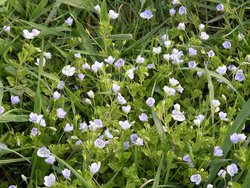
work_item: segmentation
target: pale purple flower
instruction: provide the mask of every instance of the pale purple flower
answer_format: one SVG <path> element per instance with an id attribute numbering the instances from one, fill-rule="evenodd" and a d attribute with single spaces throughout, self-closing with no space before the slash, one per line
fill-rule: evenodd
<path id="1" fill-rule="evenodd" d="M 224 9 L 224 5 L 223 4 L 219 4 L 216 6 L 216 10 L 219 11 L 223 11 Z"/>
<path id="2" fill-rule="evenodd" d="M 234 134 L 230 135 L 230 141 L 235 144 L 239 142 L 244 141 L 246 138 L 247 137 L 243 134 L 232 133 Z"/>
<path id="3" fill-rule="evenodd" d="M 75 146 L 78 146 L 82 144 L 84 142 L 81 140 L 77 140 L 75 144 Z"/>
<path id="4" fill-rule="evenodd" d="M 161 49 L 160 45 L 159 47 L 153 47 L 153 50 L 152 50 L 154 54 L 160 54 L 162 49 Z"/>
<path id="5" fill-rule="evenodd" d="M 88 63 L 84 63 L 82 66 L 83 69 L 85 70 L 89 70 L 90 69 L 90 65 Z"/>
<path id="6" fill-rule="evenodd" d="M 202 76 L 202 72 L 201 71 L 197 71 L 197 76 L 200 77 Z"/>
<path id="7" fill-rule="evenodd" d="M 34 129 L 33 127 L 30 134 L 33 136 L 36 136 L 37 135 L 39 130 L 38 129 L 34 127 Z"/>
<path id="8" fill-rule="evenodd" d="M 136 59 L 136 63 L 140 64 L 145 62 L 145 58 L 140 55 L 138 55 Z"/>
<path id="9" fill-rule="evenodd" d="M 115 62 L 114 66 L 115 64 L 115 67 L 119 68 L 123 66 L 125 62 L 124 61 L 122 58 L 120 58 Z"/>
<path id="10" fill-rule="evenodd" d="M 215 54 L 213 50 L 210 50 L 208 53 L 208 57 L 212 57 L 216 55 Z"/>
<path id="11" fill-rule="evenodd" d="M 134 67 L 130 69 L 126 72 L 126 73 L 128 77 L 132 80 L 134 79 L 134 72 L 135 68 Z"/>
<path id="12" fill-rule="evenodd" d="M 114 10 L 109 10 L 109 13 L 108 14 L 111 19 L 117 19 L 119 17 L 119 13 L 114 12 Z"/>
<path id="13" fill-rule="evenodd" d="M 237 67 L 233 64 L 232 64 L 228 66 L 228 70 L 232 71 L 236 71 L 237 69 Z"/>
<path id="14" fill-rule="evenodd" d="M 78 73 L 78 78 L 82 81 L 85 77 L 85 75 L 81 73 L 79 75 Z"/>
<path id="15" fill-rule="evenodd" d="M 75 58 L 80 59 L 81 57 L 81 53 L 76 53 L 74 54 Z"/>
<path id="16" fill-rule="evenodd" d="M 88 125 L 84 122 L 82 123 L 80 123 L 80 125 L 79 130 L 84 131 L 88 130 Z"/>
<path id="17" fill-rule="evenodd" d="M 50 156 L 50 150 L 45 147 L 41 147 L 43 148 L 39 148 L 37 151 L 37 154 L 39 157 L 46 158 Z"/>
<path id="18" fill-rule="evenodd" d="M 127 105 L 128 106 L 122 106 L 122 111 L 125 113 L 129 113 L 130 109 L 131 111 L 131 106 Z"/>
<path id="19" fill-rule="evenodd" d="M 140 137 L 139 138 L 137 134 L 132 134 L 130 137 L 132 143 L 136 145 L 141 145 L 139 146 L 143 145 L 143 141 Z"/>
<path id="20" fill-rule="evenodd" d="M 192 56 L 197 55 L 197 50 L 196 50 L 193 48 L 189 48 L 188 51 L 189 55 Z"/>
<path id="21" fill-rule="evenodd" d="M 45 162 L 49 164 L 53 164 L 55 161 L 55 157 L 51 155 L 49 156 L 45 159 Z"/>
<path id="22" fill-rule="evenodd" d="M 66 19 L 65 22 L 66 25 L 71 26 L 73 23 L 73 19 L 70 17 Z"/>
<path id="23" fill-rule="evenodd" d="M 0 115 L 4 113 L 5 110 L 3 106 L 0 106 Z"/>
<path id="24" fill-rule="evenodd" d="M 237 70 L 237 71 L 235 75 L 235 80 L 239 81 L 240 82 L 244 81 L 245 80 L 245 76 L 243 71 L 244 70 L 241 69 Z"/>
<path id="25" fill-rule="evenodd" d="M 39 115 L 35 113 L 31 112 L 29 116 L 29 121 L 33 123 L 40 123 L 40 122 L 43 117 L 43 115 Z"/>
<path id="26" fill-rule="evenodd" d="M 186 163 L 191 163 L 192 161 L 190 155 L 186 154 L 188 155 L 186 155 L 183 157 L 183 161 L 188 162 Z"/>
<path id="27" fill-rule="evenodd" d="M 64 131 L 67 132 L 72 132 L 74 128 L 72 124 L 71 126 L 69 123 L 67 123 L 64 128 Z"/>
<path id="28" fill-rule="evenodd" d="M 233 163 L 231 164 L 226 167 L 227 171 L 227 172 L 231 177 L 235 175 L 238 171 L 238 168 L 235 163 Z"/>
<path id="29" fill-rule="evenodd" d="M 56 180 L 56 178 L 54 174 L 50 174 L 49 176 L 45 176 L 44 179 L 44 185 L 48 187 L 51 187 L 54 183 Z"/>
<path id="30" fill-rule="evenodd" d="M 169 78 L 169 82 L 171 86 L 177 86 L 179 83 L 179 81 L 174 78 Z"/>
<path id="31" fill-rule="evenodd" d="M 144 122 L 148 121 L 148 117 L 147 114 L 143 113 L 139 116 L 140 121 Z"/>
<path id="32" fill-rule="evenodd" d="M 172 9 L 169 9 L 169 13 L 171 17 L 172 16 L 175 15 L 176 11 L 174 8 L 170 8 Z"/>
<path id="33" fill-rule="evenodd" d="M 20 100 L 19 96 L 11 96 L 11 103 L 14 105 L 19 103 L 20 101 Z"/>
<path id="34" fill-rule="evenodd" d="M 171 95 L 174 96 L 176 92 L 177 91 L 173 88 L 166 86 L 164 86 L 163 89 L 165 93 L 169 96 Z"/>
<path id="35" fill-rule="evenodd" d="M 125 130 L 129 129 L 132 125 L 126 120 L 127 121 L 119 121 L 119 125 L 121 126 L 123 130 Z"/>
<path id="36" fill-rule="evenodd" d="M 60 81 L 57 86 L 57 89 L 61 89 L 60 90 L 64 88 L 65 84 L 64 81 Z"/>
<path id="37" fill-rule="evenodd" d="M 148 64 L 147 67 L 149 69 L 153 69 L 154 68 L 154 64 L 152 63 L 150 64 Z"/>
<path id="38" fill-rule="evenodd" d="M 55 101 L 59 99 L 61 96 L 61 94 L 57 91 L 56 90 L 53 94 L 53 97 Z"/>
<path id="39" fill-rule="evenodd" d="M 172 55 L 171 53 L 170 57 L 172 61 L 172 64 L 179 64 L 183 62 L 183 60 L 181 59 L 183 55 L 183 52 L 176 49 L 173 49 L 172 51 Z"/>
<path id="40" fill-rule="evenodd" d="M 146 104 L 150 107 L 152 107 L 154 105 L 155 101 L 155 99 L 151 97 L 150 97 L 146 100 Z"/>
<path id="41" fill-rule="evenodd" d="M 67 114 L 66 111 L 65 111 L 61 108 L 60 108 L 56 110 L 57 116 L 57 117 L 61 119 L 65 118 L 66 114 Z"/>
<path id="42" fill-rule="evenodd" d="M 100 70 L 103 66 L 103 62 L 101 62 L 95 61 L 93 65 L 91 65 L 91 70 L 95 73 Z"/>
<path id="43" fill-rule="evenodd" d="M 226 73 L 227 69 L 227 68 L 224 64 L 223 66 L 219 66 L 216 70 L 217 73 L 221 75 L 224 75 Z"/>
<path id="44" fill-rule="evenodd" d="M 129 142 L 130 141 L 125 141 L 123 144 L 123 149 L 126 150 L 128 149 L 130 145 Z"/>
<path id="45" fill-rule="evenodd" d="M 187 11 L 185 6 L 180 6 L 178 12 L 180 15 L 187 14 Z"/>
<path id="46" fill-rule="evenodd" d="M 209 35 L 205 32 L 201 32 L 200 34 L 200 38 L 203 40 L 208 40 L 209 39 Z"/>
<path id="47" fill-rule="evenodd" d="M 115 58 L 111 56 L 110 56 L 107 58 L 103 60 L 109 64 L 113 64 L 115 60 Z"/>
<path id="48" fill-rule="evenodd" d="M 221 146 L 216 146 L 214 149 L 214 156 L 220 157 L 223 156 L 223 150 L 219 147 Z"/>
<path id="49" fill-rule="evenodd" d="M 179 23 L 177 29 L 180 30 L 185 30 L 185 24 L 183 23 Z"/>
<path id="50" fill-rule="evenodd" d="M 222 44 L 225 49 L 230 49 L 231 47 L 231 43 L 228 41 L 224 41 L 226 42 L 222 42 L 224 43 Z"/>
<path id="51" fill-rule="evenodd" d="M 64 67 L 63 66 L 62 72 L 64 75 L 69 76 L 73 76 L 75 72 L 75 67 L 70 67 L 72 66 L 68 65 Z"/>
<path id="52" fill-rule="evenodd" d="M 197 119 L 194 120 L 194 124 L 198 126 L 200 125 L 205 118 L 204 115 L 201 114 L 195 117 Z"/>
<path id="53" fill-rule="evenodd" d="M 62 172 L 63 175 L 65 179 L 69 179 L 70 178 L 71 172 L 69 169 L 65 168 Z"/>
<path id="54" fill-rule="evenodd" d="M 118 103 L 123 105 L 127 103 L 127 102 L 123 96 L 122 97 L 121 93 L 118 93 L 117 99 Z"/>
<path id="55" fill-rule="evenodd" d="M 95 147 L 97 147 L 101 149 L 103 149 L 105 147 L 106 143 L 106 142 L 99 138 L 97 139 L 96 139 L 94 143 Z"/>
<path id="56" fill-rule="evenodd" d="M 95 174 L 99 171 L 101 164 L 100 162 L 96 163 L 92 163 L 89 167 L 90 170 L 92 174 Z"/>
<path id="57" fill-rule="evenodd" d="M 154 16 L 153 15 L 151 11 L 152 10 L 146 10 L 142 12 L 141 11 L 140 16 L 141 18 L 149 20 L 150 19 Z"/>
<path id="58" fill-rule="evenodd" d="M 98 128 L 99 128 L 99 129 L 103 127 L 102 121 L 99 119 L 95 119 L 94 121 L 90 121 L 89 124 L 90 124 L 89 127 L 90 130 L 94 130 Z"/>
<path id="59" fill-rule="evenodd" d="M 117 84 L 113 84 L 112 87 L 112 91 L 116 93 L 120 91 L 120 86 Z"/>
<path id="60" fill-rule="evenodd" d="M 7 188 L 17 188 L 15 185 L 11 185 Z"/>
<path id="61" fill-rule="evenodd" d="M 42 127 L 46 127 L 46 123 L 44 118 L 42 118 L 39 123 L 40 126 Z"/>
<path id="62" fill-rule="evenodd" d="M 173 0 L 170 2 L 174 5 L 180 4 L 180 1 L 178 0 Z"/>
<path id="63" fill-rule="evenodd" d="M 112 139 L 113 137 L 113 136 L 110 132 L 108 128 L 107 128 L 104 133 L 105 133 L 105 134 L 108 139 Z"/>
<path id="64" fill-rule="evenodd" d="M 196 183 L 194 184 L 199 185 L 202 180 L 202 178 L 200 174 L 195 174 L 190 177 L 191 182 Z"/>
<path id="65" fill-rule="evenodd" d="M 165 41 L 167 37 L 167 35 L 165 34 L 161 36 L 162 41 Z"/>
<path id="66" fill-rule="evenodd" d="M 196 62 L 194 61 L 190 61 L 188 64 L 189 68 L 195 68 L 196 66 Z"/>
<path id="67" fill-rule="evenodd" d="M 44 55 L 46 59 L 51 59 L 52 58 L 52 54 L 49 52 L 45 52 Z"/>
<path id="68" fill-rule="evenodd" d="M 219 111 L 219 116 L 221 120 L 226 121 L 228 121 L 227 115 L 228 114 L 221 111 L 220 113 Z"/>
<path id="69" fill-rule="evenodd" d="M 40 33 L 40 31 L 36 29 L 34 29 L 30 32 L 26 29 L 24 30 L 23 31 L 23 37 L 26 39 L 34 39 L 34 37 L 38 36 Z"/>
<path id="70" fill-rule="evenodd" d="M 183 121 L 185 121 L 185 117 L 182 112 L 181 112 L 177 110 L 173 110 L 172 112 L 172 116 L 174 120 L 182 122 Z"/>

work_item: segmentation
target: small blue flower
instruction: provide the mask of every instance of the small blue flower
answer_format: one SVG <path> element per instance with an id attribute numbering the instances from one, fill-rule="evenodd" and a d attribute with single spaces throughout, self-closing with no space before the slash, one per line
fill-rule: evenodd
<path id="1" fill-rule="evenodd" d="M 219 147 L 221 146 L 216 146 L 214 149 L 214 156 L 218 156 L 219 157 L 223 156 L 223 150 Z"/>
<path id="2" fill-rule="evenodd" d="M 193 68 L 197 66 L 196 65 L 195 61 L 190 61 L 188 64 L 189 68 Z"/>
<path id="3" fill-rule="evenodd" d="M 235 76 L 235 80 L 239 81 L 240 82 L 244 81 L 245 80 L 245 76 L 244 75 L 243 70 L 239 69 L 239 71 L 238 69 Z"/>
<path id="4" fill-rule="evenodd" d="M 141 18 L 149 20 L 150 19 L 154 16 L 153 15 L 151 11 L 152 10 L 147 10 L 149 9 L 145 10 L 145 11 L 140 13 L 140 16 Z"/>
<path id="5" fill-rule="evenodd" d="M 226 169 L 227 169 L 227 173 L 232 177 L 233 176 L 238 172 L 238 168 L 237 168 L 236 164 L 232 163 L 233 164 L 228 165 Z"/>
<path id="6" fill-rule="evenodd" d="M 171 16 L 175 15 L 176 12 L 175 9 L 172 8 L 170 9 L 169 10 L 170 17 Z"/>
<path id="7" fill-rule="evenodd" d="M 184 6 L 180 6 L 180 7 L 178 11 L 178 12 L 180 15 L 187 14 L 186 7 Z"/>
<path id="8" fill-rule="evenodd" d="M 224 41 L 226 42 L 222 42 L 224 43 L 222 44 L 225 49 L 230 49 L 231 47 L 231 43 L 228 41 Z"/>
<path id="9" fill-rule="evenodd" d="M 219 11 L 223 11 L 224 9 L 224 5 L 223 4 L 219 4 L 216 6 L 216 10 Z"/>

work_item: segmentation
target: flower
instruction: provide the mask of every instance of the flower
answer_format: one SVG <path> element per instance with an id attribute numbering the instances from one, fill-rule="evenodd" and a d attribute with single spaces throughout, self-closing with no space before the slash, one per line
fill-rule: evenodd
<path id="1" fill-rule="evenodd" d="M 158 47 L 153 47 L 153 53 L 156 54 L 160 54 L 161 52 L 161 47 L 160 46 Z"/>
<path id="2" fill-rule="evenodd" d="M 126 72 L 126 73 L 128 77 L 132 80 L 134 79 L 134 72 L 135 68 L 133 67 Z"/>
<path id="3" fill-rule="evenodd" d="M 219 11 L 223 11 L 224 9 L 224 5 L 223 4 L 219 4 L 216 6 L 216 10 Z"/>
<path id="4" fill-rule="evenodd" d="M 226 41 L 222 43 L 223 47 L 226 49 L 230 49 L 231 47 L 231 43 L 228 41 Z"/>
<path id="5" fill-rule="evenodd" d="M 31 133 L 29 133 L 33 136 L 36 136 L 39 132 L 39 130 L 38 129 L 34 127 L 34 128 L 31 129 Z"/>
<path id="6" fill-rule="evenodd" d="M 169 82 L 171 86 L 175 86 L 179 84 L 179 81 L 174 78 L 169 78 Z"/>
<path id="7" fill-rule="evenodd" d="M 132 143 L 136 145 L 140 145 L 139 146 L 143 145 L 143 141 L 140 137 L 139 138 L 137 134 L 132 134 L 130 137 Z"/>
<path id="8" fill-rule="evenodd" d="M 200 77 L 202 76 L 202 72 L 201 71 L 197 71 L 197 76 Z"/>
<path id="9" fill-rule="evenodd" d="M 75 53 L 74 56 L 79 59 L 80 57 L 81 59 L 81 53 Z"/>
<path id="10" fill-rule="evenodd" d="M 245 80 L 245 76 L 242 69 L 241 69 L 237 70 L 237 71 L 235 75 L 235 78 L 234 79 L 240 82 L 244 81 Z"/>
<path id="11" fill-rule="evenodd" d="M 58 86 L 57 84 L 57 89 L 63 89 L 65 85 L 66 84 L 62 81 L 59 81 Z"/>
<path id="12" fill-rule="evenodd" d="M 235 175 L 238 171 L 238 169 L 235 163 L 233 163 L 229 165 L 226 167 L 227 172 L 231 177 Z"/>
<path id="13" fill-rule="evenodd" d="M 212 184 L 208 184 L 206 188 L 213 188 L 213 185 Z"/>
<path id="14" fill-rule="evenodd" d="M 92 163 L 89 167 L 90 170 L 92 174 L 95 174 L 99 171 L 101 164 L 100 162 L 96 163 Z"/>
<path id="15" fill-rule="evenodd" d="M 204 30 L 205 26 L 204 24 L 199 24 L 199 29 L 200 31 Z"/>
<path id="16" fill-rule="evenodd" d="M 62 172 L 63 175 L 65 179 L 69 179 L 70 178 L 71 172 L 69 169 L 65 168 Z"/>
<path id="17" fill-rule="evenodd" d="M 65 20 L 65 24 L 69 26 L 71 26 L 73 23 L 73 19 L 70 17 L 69 17 Z"/>
<path id="18" fill-rule="evenodd" d="M 220 177 L 225 178 L 226 174 L 226 171 L 222 169 L 216 174 Z"/>
<path id="19" fill-rule="evenodd" d="M 39 148 L 37 151 L 37 154 L 39 157 L 46 158 L 50 156 L 50 150 L 45 147 L 41 147 L 43 148 Z"/>
<path id="20" fill-rule="evenodd" d="M 201 176 L 199 175 L 201 174 L 195 174 L 190 177 L 191 182 L 196 183 L 194 184 L 199 185 L 202 180 Z"/>
<path id="21" fill-rule="evenodd" d="M 7 188 L 17 188 L 15 185 L 11 185 Z"/>
<path id="22" fill-rule="evenodd" d="M 100 11 L 100 7 L 101 6 L 97 5 L 95 6 L 94 7 L 95 11 L 99 12 Z"/>
<path id="23" fill-rule="evenodd" d="M 170 17 L 171 16 L 175 15 L 176 12 L 175 9 L 172 8 L 170 9 L 169 10 Z"/>
<path id="24" fill-rule="evenodd" d="M 79 130 L 84 131 L 88 129 L 88 125 L 84 122 L 82 123 L 80 123 L 80 125 Z"/>
<path id="25" fill-rule="evenodd" d="M 101 62 L 95 61 L 93 65 L 91 67 L 92 71 L 95 73 L 100 70 L 103 66 L 103 62 Z"/>
<path id="26" fill-rule="evenodd" d="M 103 149 L 105 147 L 106 143 L 105 141 L 99 138 L 97 139 L 96 139 L 94 143 L 95 147 L 97 147 L 101 149 Z"/>
<path id="27" fill-rule="evenodd" d="M 94 98 L 94 92 L 91 90 L 87 92 L 88 97 L 90 98 Z"/>
<path id="28" fill-rule="evenodd" d="M 187 14 L 186 7 L 184 6 L 180 6 L 178 12 L 180 15 Z"/>
<path id="29" fill-rule="evenodd" d="M 131 126 L 131 125 L 127 120 L 125 121 L 119 121 L 119 125 L 121 126 L 123 130 L 126 130 L 130 128 Z"/>
<path id="30" fill-rule="evenodd" d="M 112 139 L 113 137 L 113 136 L 110 132 L 108 128 L 105 130 L 105 134 L 108 139 Z"/>
<path id="31" fill-rule="evenodd" d="M 183 60 L 181 59 L 183 55 L 183 52 L 176 49 L 173 49 L 172 51 L 172 55 L 171 53 L 170 57 L 172 61 L 172 64 L 179 64 L 183 62 Z"/>
<path id="32" fill-rule="evenodd" d="M 221 75 L 224 75 L 226 72 L 227 68 L 224 64 L 223 66 L 219 66 L 216 70 L 217 73 Z"/>
<path id="33" fill-rule="evenodd" d="M 169 48 L 171 45 L 171 41 L 170 40 L 166 40 L 165 42 L 164 40 L 164 44 L 166 48 Z"/>
<path id="34" fill-rule="evenodd" d="M 37 58 L 35 63 L 38 67 L 40 63 L 40 58 Z M 46 62 L 46 60 L 43 56 L 42 61 L 42 66 L 45 66 Z"/>
<path id="35" fill-rule="evenodd" d="M 115 58 L 111 56 L 110 56 L 107 58 L 103 60 L 109 64 L 113 64 L 113 63 L 115 60 Z"/>
<path id="36" fill-rule="evenodd" d="M 177 110 L 173 110 L 172 112 L 172 116 L 174 120 L 181 121 L 179 122 L 185 121 L 185 116 L 182 114 L 183 113 Z"/>
<path id="37" fill-rule="evenodd" d="M 59 99 L 61 95 L 58 91 L 56 91 L 53 93 L 53 97 L 55 101 Z"/>
<path id="38" fill-rule="evenodd" d="M 10 26 L 4 26 L 3 29 L 3 31 L 7 32 L 6 33 L 10 32 Z"/>
<path id="39" fill-rule="evenodd" d="M 112 19 L 117 19 L 119 17 L 119 13 L 114 12 L 114 10 L 109 10 L 109 17 Z"/>
<path id="40" fill-rule="evenodd" d="M 170 58 L 170 54 L 164 54 L 163 57 L 165 60 L 169 61 Z"/>
<path id="41" fill-rule="evenodd" d="M 195 68 L 196 66 L 196 62 L 194 61 L 190 61 L 188 64 L 189 68 Z"/>
<path id="42" fill-rule="evenodd" d="M 179 23 L 177 29 L 181 30 L 185 30 L 185 24 L 183 23 Z"/>
<path id="43" fill-rule="evenodd" d="M 145 58 L 144 58 L 140 55 L 138 55 L 136 59 L 136 63 L 140 64 L 145 62 Z"/>
<path id="44" fill-rule="evenodd" d="M 125 141 L 123 144 L 123 149 L 126 150 L 128 149 L 130 145 L 129 142 L 130 141 Z"/>
<path id="45" fill-rule="evenodd" d="M 29 121 L 33 123 L 40 123 L 40 122 L 43 117 L 43 115 L 39 115 L 35 113 L 31 112 L 29 116 Z"/>
<path id="46" fill-rule="evenodd" d="M 68 123 L 67 123 L 64 128 L 65 133 L 66 132 L 70 132 L 73 131 L 73 124 L 72 126 Z"/>
<path id="47" fill-rule="evenodd" d="M 119 58 L 114 65 L 115 65 L 115 67 L 119 68 L 123 66 L 124 64 L 124 60 L 121 58 Z"/>
<path id="48" fill-rule="evenodd" d="M 221 109 L 219 108 L 220 104 L 220 101 L 218 100 L 213 100 L 212 103 L 212 105 L 215 110 L 213 111 L 217 112 Z"/>
<path id="49" fill-rule="evenodd" d="M 197 54 L 197 50 L 196 50 L 193 48 L 189 48 L 188 51 L 190 56 L 193 56 Z"/>
<path id="50" fill-rule="evenodd" d="M 127 105 L 128 106 L 122 106 L 122 110 L 124 113 L 128 113 L 131 109 L 131 106 Z"/>
<path id="51" fill-rule="evenodd" d="M 75 72 L 75 67 L 70 67 L 72 66 L 68 65 L 64 67 L 63 66 L 62 72 L 64 75 L 69 76 L 73 76 Z"/>
<path id="52" fill-rule="evenodd" d="M 144 122 L 148 121 L 148 117 L 147 114 L 143 113 L 139 116 L 140 121 Z"/>
<path id="53" fill-rule="evenodd" d="M 127 103 L 127 102 L 123 96 L 122 97 L 121 93 L 118 93 L 117 99 L 118 103 L 123 105 Z"/>
<path id="54" fill-rule="evenodd" d="M 0 106 L 0 115 L 2 115 L 3 114 L 5 110 L 3 106 Z"/>
<path id="55" fill-rule="evenodd" d="M 154 105 L 155 101 L 155 99 L 151 97 L 150 97 L 146 100 L 146 104 L 150 107 L 152 107 Z"/>
<path id="56" fill-rule="evenodd" d="M 19 96 L 11 96 L 11 103 L 14 105 L 19 103 L 20 101 L 20 100 Z"/>
<path id="57" fill-rule="evenodd" d="M 148 9 L 140 13 L 140 16 L 141 18 L 149 20 L 150 19 L 154 16 L 153 15 L 151 11 L 152 10 L 148 10 Z"/>
<path id="58" fill-rule="evenodd" d="M 219 111 L 219 116 L 221 120 L 226 121 L 228 121 L 227 114 L 228 113 L 220 112 Z"/>
<path id="59" fill-rule="evenodd" d="M 99 119 L 95 119 L 94 121 L 90 121 L 89 124 L 90 124 L 89 127 L 90 130 L 94 130 L 98 128 L 102 128 L 103 126 L 102 121 Z"/>
<path id="60" fill-rule="evenodd" d="M 79 75 L 78 73 L 78 78 L 82 81 L 85 77 L 85 75 L 81 73 Z"/>
<path id="61" fill-rule="evenodd" d="M 120 86 L 116 84 L 113 84 L 112 87 L 112 91 L 116 93 L 119 92 L 120 88 Z"/>
<path id="62" fill-rule="evenodd" d="M 241 33 L 239 31 L 237 38 L 238 37 L 239 42 L 240 41 L 243 40 L 245 36 Z"/>
<path id="63" fill-rule="evenodd" d="M 49 164 L 53 164 L 55 161 L 55 157 L 51 155 L 49 156 L 45 159 L 45 162 Z"/>
<path id="64" fill-rule="evenodd" d="M 197 119 L 194 120 L 194 124 L 198 126 L 201 124 L 205 117 L 203 117 L 205 116 L 201 114 L 195 117 Z"/>
<path id="65" fill-rule="evenodd" d="M 45 176 L 44 179 L 44 185 L 48 187 L 51 187 L 54 183 L 56 180 L 55 175 L 53 174 L 48 175 L 50 176 Z"/>
<path id="66" fill-rule="evenodd" d="M 221 146 L 216 146 L 214 149 L 214 156 L 220 157 L 223 156 L 223 150 L 219 147 Z"/>
<path id="67" fill-rule="evenodd" d="M 203 40 L 208 40 L 209 39 L 209 35 L 205 32 L 201 32 L 200 34 L 200 38 Z"/>
<path id="68" fill-rule="evenodd" d="M 164 92 L 168 95 L 170 95 L 174 96 L 176 92 L 177 91 L 173 88 L 167 87 L 169 86 L 164 86 L 163 88 Z"/>
<path id="69" fill-rule="evenodd" d="M 188 162 L 186 163 L 191 163 L 192 162 L 191 159 L 190 155 L 186 154 L 188 155 L 186 155 L 183 157 L 183 161 Z"/>
<path id="70" fill-rule="evenodd" d="M 82 66 L 83 69 L 85 70 L 89 70 L 90 69 L 90 65 L 88 63 L 84 63 Z"/>
<path id="71" fill-rule="evenodd" d="M 215 54 L 213 50 L 210 50 L 208 53 L 208 57 L 212 57 L 216 55 Z"/>
<path id="72" fill-rule="evenodd" d="M 56 110 L 57 116 L 57 117 L 61 119 L 65 118 L 66 113 L 67 115 L 66 111 L 65 111 L 61 108 L 60 108 Z"/>
<path id="73" fill-rule="evenodd" d="M 24 30 L 23 31 L 23 37 L 26 39 L 32 39 L 40 34 L 40 31 L 36 29 L 32 29 L 32 31 L 30 32 L 26 29 Z"/>
<path id="74" fill-rule="evenodd" d="M 46 59 L 51 59 L 52 58 L 52 54 L 49 52 L 45 52 L 44 55 Z"/>
<path id="75" fill-rule="evenodd" d="M 230 141 L 235 144 L 239 142 L 244 141 L 246 138 L 247 137 L 243 134 L 232 133 L 234 134 L 230 135 Z"/>

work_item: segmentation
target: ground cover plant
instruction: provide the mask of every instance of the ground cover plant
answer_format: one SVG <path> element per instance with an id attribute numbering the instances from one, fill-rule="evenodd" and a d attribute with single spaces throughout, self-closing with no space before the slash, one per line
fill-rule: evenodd
<path id="1" fill-rule="evenodd" d="M 143 0 L 133 1 L 111 0 L 0 0 L 1 33 L 0 46 L 0 188 L 30 187 L 128 187 L 170 187 L 174 188 L 189 187 L 236 187 L 250 188 L 249 120 L 250 116 L 250 75 L 249 71 L 250 57 L 250 2 L 246 0 L 192 0 Z"/>

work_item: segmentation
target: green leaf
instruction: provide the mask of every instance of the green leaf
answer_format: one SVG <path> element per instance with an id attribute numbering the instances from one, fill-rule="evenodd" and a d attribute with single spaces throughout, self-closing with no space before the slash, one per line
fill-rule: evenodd
<path id="1" fill-rule="evenodd" d="M 165 158 L 164 155 L 166 154 L 163 154 L 159 165 L 157 171 L 156 176 L 155 174 L 154 182 L 152 188 L 157 188 L 159 184 L 160 180 L 160 175 L 163 165 L 163 159 Z"/>
<path id="2" fill-rule="evenodd" d="M 108 38 L 112 40 L 129 40 L 133 39 L 132 34 L 117 34 L 115 35 L 109 35 Z"/>
<path id="3" fill-rule="evenodd" d="M 1 115 L 0 118 L 0 123 L 16 122 L 25 122 L 29 121 L 29 116 L 27 115 L 23 115 L 9 114 L 5 113 Z"/>
<path id="4" fill-rule="evenodd" d="M 39 17 L 41 14 L 46 5 L 47 5 L 48 1 L 49 0 L 41 0 L 39 4 L 37 5 L 36 6 L 35 10 L 32 12 L 31 19 L 35 19 Z"/>

